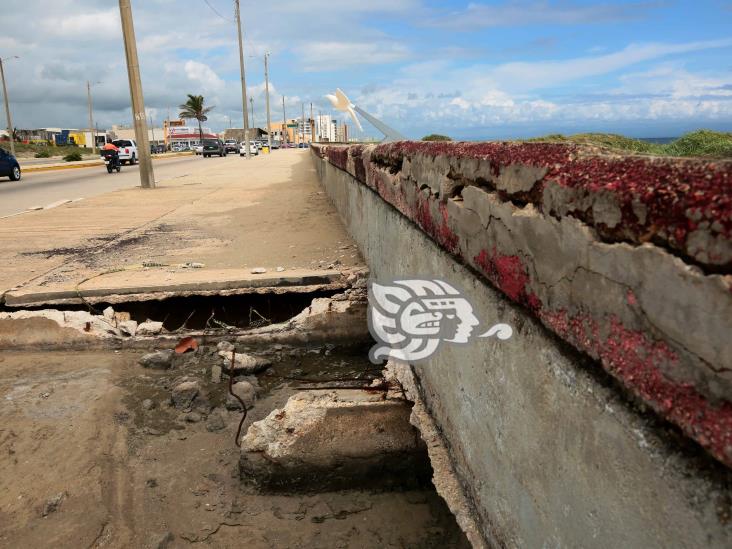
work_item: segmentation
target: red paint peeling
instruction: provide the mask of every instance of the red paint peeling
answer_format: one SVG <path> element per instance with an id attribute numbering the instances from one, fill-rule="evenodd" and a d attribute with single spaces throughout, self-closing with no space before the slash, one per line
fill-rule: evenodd
<path id="1" fill-rule="evenodd" d="M 505 167 L 520 164 L 547 168 L 547 173 L 539 185 L 568 187 L 594 195 L 610 193 L 614 196 L 622 215 L 620 223 L 613 229 L 594 223 L 591 210 L 576 212 L 587 222 L 601 228 L 610 236 L 641 243 L 652 237 L 661 238 L 670 246 L 687 253 L 687 237 L 705 221 L 705 231 L 732 240 L 732 162 L 624 155 L 597 154 L 596 150 L 576 145 L 543 143 L 453 143 L 399 142 L 377 146 L 374 150 L 371 158 L 395 165 L 405 157 L 417 154 L 433 157 L 441 155 L 454 158 L 477 158 L 490 161 L 491 172 L 496 175 Z M 698 261 L 731 267 L 730 259 L 712 255 L 695 257 Z M 638 218 L 634 204 L 644 208 L 643 220 Z M 535 201 L 536 206 L 540 208 L 544 205 Z"/>
<path id="2" fill-rule="evenodd" d="M 541 304 L 536 294 L 527 294 L 527 286 L 529 282 L 527 271 L 520 258 L 514 255 L 503 255 L 498 253 L 495 247 L 490 255 L 487 250 L 483 250 L 473 258 L 475 262 L 492 282 L 508 296 L 513 301 L 529 305 L 532 309 L 539 308 Z"/>

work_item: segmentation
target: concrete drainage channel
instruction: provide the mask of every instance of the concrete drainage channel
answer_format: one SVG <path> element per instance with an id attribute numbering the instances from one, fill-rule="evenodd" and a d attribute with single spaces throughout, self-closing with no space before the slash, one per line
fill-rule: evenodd
<path id="1" fill-rule="evenodd" d="M 410 373 L 405 365 L 376 366 L 369 362 L 365 288 L 358 284 L 342 293 L 260 295 L 254 298 L 182 298 L 166 303 L 119 303 L 98 314 L 82 310 L 43 309 L 0 312 L 0 344 L 4 348 L 0 384 L 5 404 L 0 409 L 0 467 L 8 473 L 0 483 L 0 507 L 7 516 L 0 543 L 16 546 L 53 541 L 55 546 L 110 546 L 175 547 L 196 543 L 212 546 L 287 547 L 470 547 L 463 530 L 472 538 L 466 503 L 457 498 L 449 471 L 439 457 L 443 451 L 412 386 L 398 382 Z M 433 476 L 448 504 L 434 491 Z M 10 478 L 29 478 L 21 487 Z"/>

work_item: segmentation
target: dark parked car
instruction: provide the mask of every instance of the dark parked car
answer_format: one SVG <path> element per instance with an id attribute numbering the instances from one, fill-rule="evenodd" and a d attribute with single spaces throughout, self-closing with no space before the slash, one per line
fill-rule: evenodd
<path id="1" fill-rule="evenodd" d="M 15 157 L 8 152 L 1 148 L 0 149 L 0 177 L 5 176 L 9 177 L 13 181 L 17 181 L 21 179 L 21 170 L 18 162 Z"/>
<path id="2" fill-rule="evenodd" d="M 204 157 L 209 157 L 213 155 L 217 155 L 221 157 L 226 156 L 227 152 L 223 143 L 221 140 L 212 140 L 204 140 L 203 145 L 203 149 L 202 153 Z"/>
<path id="3" fill-rule="evenodd" d="M 166 150 L 165 145 L 155 144 L 151 144 L 150 146 L 152 155 L 153 154 L 161 154 L 166 152 Z"/>

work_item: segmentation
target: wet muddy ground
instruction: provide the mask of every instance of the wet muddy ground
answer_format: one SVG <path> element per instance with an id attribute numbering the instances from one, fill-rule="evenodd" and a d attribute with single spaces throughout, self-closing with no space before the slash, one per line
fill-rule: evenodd
<path id="1" fill-rule="evenodd" d="M 240 482 L 237 465 L 240 454 L 234 439 L 242 412 L 226 409 L 227 376 L 220 383 L 211 382 L 211 365 L 221 364 L 212 347 L 175 357 L 174 367 L 164 371 L 146 369 L 137 364 L 140 352 L 4 352 L 0 358 L 0 547 L 185 547 L 193 544 L 214 547 L 290 548 L 295 547 L 467 547 L 467 543 L 440 497 L 429 484 L 418 489 L 386 490 L 377 486 L 336 492 L 262 493 Z M 275 346 L 266 351 L 274 366 L 257 375 L 258 395 L 243 427 L 266 416 L 300 389 L 313 387 L 356 386 L 378 376 L 378 370 L 368 362 L 363 348 L 290 348 Z M 204 403 L 187 412 L 170 406 L 171 389 L 182 379 L 199 379 L 206 395 Z"/>

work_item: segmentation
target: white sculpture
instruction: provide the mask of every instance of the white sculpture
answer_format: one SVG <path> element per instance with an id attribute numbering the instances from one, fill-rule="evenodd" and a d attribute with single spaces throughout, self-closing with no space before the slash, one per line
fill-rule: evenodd
<path id="1" fill-rule="evenodd" d="M 337 87 L 335 95 L 329 94 L 325 96 L 331 103 L 334 109 L 343 112 L 347 112 L 351 117 L 355 125 L 360 129 L 358 130 L 363 131 L 362 125 L 358 119 L 354 110 L 354 106 L 349 99 L 341 89 Z"/>
<path id="2" fill-rule="evenodd" d="M 348 113 L 360 131 L 364 131 L 356 113 L 364 117 L 375 127 L 385 135 L 384 142 L 407 140 L 406 137 L 357 106 L 351 103 L 349 99 L 341 89 L 337 88 L 335 94 L 329 94 L 325 96 L 331 103 L 335 110 Z"/>

